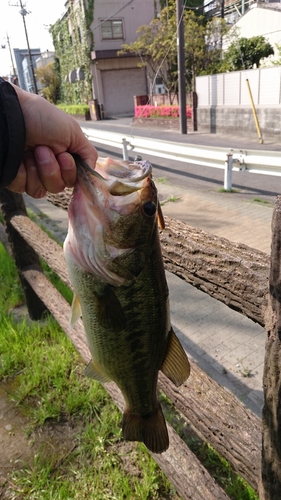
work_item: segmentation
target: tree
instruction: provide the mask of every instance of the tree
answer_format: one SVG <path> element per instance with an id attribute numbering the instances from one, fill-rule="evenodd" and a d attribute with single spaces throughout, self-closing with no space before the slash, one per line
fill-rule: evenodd
<path id="1" fill-rule="evenodd" d="M 42 95 L 50 102 L 55 104 L 57 100 L 58 91 L 60 82 L 54 67 L 54 63 L 51 62 L 45 66 L 39 67 L 41 68 L 36 69 L 36 76 L 42 86 Z"/>
<path id="2" fill-rule="evenodd" d="M 140 66 L 145 66 L 149 68 L 148 77 L 151 75 L 151 91 L 153 88 L 153 83 L 156 77 L 160 77 L 162 81 L 167 93 L 177 92 L 178 77 L 177 62 L 177 48 L 176 44 L 177 36 L 176 11 L 174 0 L 170 0 L 168 6 L 161 10 L 160 17 L 155 19 L 148 25 L 141 26 L 138 31 L 139 35 L 138 39 L 133 43 L 123 45 L 120 54 L 130 52 L 140 57 Z M 213 19 L 206 24 L 205 17 L 201 15 L 197 15 L 194 10 L 185 9 L 184 14 L 185 48 L 186 78 L 187 89 L 194 89 L 195 85 L 195 77 L 200 74 L 206 74 L 209 68 L 215 68 L 219 60 L 220 62 L 222 36 L 226 33 L 227 29 L 225 21 L 220 19 Z"/>
<path id="3" fill-rule="evenodd" d="M 253 36 L 255 37 L 247 38 L 243 37 L 239 38 L 229 46 L 228 50 L 225 52 L 222 63 L 221 71 L 233 71 L 253 68 L 254 66 L 259 67 L 261 59 L 274 54 L 274 50 L 270 43 L 266 40 L 264 36 Z"/>
<path id="4" fill-rule="evenodd" d="M 118 54 L 123 54 L 129 52 L 139 56 L 140 60 L 139 66 L 145 67 L 149 67 L 148 78 L 150 78 L 151 90 L 157 77 L 161 78 L 166 91 L 168 94 L 176 90 L 177 72 L 176 22 L 175 9 L 170 5 L 161 11 L 160 17 L 152 20 L 150 24 L 141 26 L 137 31 L 139 35 L 137 40 L 130 44 L 123 44 L 122 49 Z"/>

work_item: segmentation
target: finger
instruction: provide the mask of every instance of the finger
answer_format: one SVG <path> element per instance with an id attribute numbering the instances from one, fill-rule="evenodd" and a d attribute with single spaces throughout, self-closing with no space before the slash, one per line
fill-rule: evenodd
<path id="1" fill-rule="evenodd" d="M 45 189 L 50 192 L 55 194 L 61 192 L 65 187 L 65 183 L 61 175 L 60 166 L 53 152 L 49 147 L 43 146 L 37 146 L 34 151 L 38 175 Z"/>
<path id="2" fill-rule="evenodd" d="M 76 153 L 80 155 L 83 160 L 93 169 L 95 169 L 96 162 L 98 157 L 98 153 L 94 146 L 85 138 L 85 140 L 84 147 L 80 148 L 79 151 L 75 151 Z"/>
<path id="3" fill-rule="evenodd" d="M 76 121 L 73 121 L 73 126 L 71 132 L 71 138 L 70 143 L 67 149 L 71 153 L 75 153 L 79 155 L 92 169 L 94 169 L 98 156 L 97 151 L 93 145 L 86 137 L 82 132 L 81 128 Z"/>
<path id="4" fill-rule="evenodd" d="M 10 191 L 21 194 L 21 193 L 25 192 L 26 188 L 26 171 L 24 163 L 22 162 L 19 169 L 16 177 L 15 178 L 7 187 Z"/>
<path id="5" fill-rule="evenodd" d="M 57 160 L 60 166 L 61 172 L 61 176 L 64 182 L 67 187 L 73 187 L 76 181 L 77 175 L 77 170 L 76 166 L 75 161 L 71 154 L 70 154 L 66 152 L 58 155 L 57 156 Z"/>
<path id="6" fill-rule="evenodd" d="M 42 183 L 38 173 L 36 162 L 33 152 L 29 151 L 24 153 L 24 161 L 26 172 L 26 193 L 34 198 L 43 198 L 46 194 L 46 190 Z"/>

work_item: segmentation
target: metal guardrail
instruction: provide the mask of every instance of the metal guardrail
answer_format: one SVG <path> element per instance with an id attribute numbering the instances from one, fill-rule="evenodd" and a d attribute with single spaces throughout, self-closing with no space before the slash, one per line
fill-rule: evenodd
<path id="1" fill-rule="evenodd" d="M 240 150 L 229 149 L 228 151 L 216 147 L 185 145 L 182 143 L 169 142 L 141 137 L 130 136 L 124 137 L 124 134 L 116 133 L 85 127 L 83 125 L 82 129 L 88 139 L 96 143 L 115 147 L 123 150 L 123 158 L 127 160 L 129 151 L 135 154 L 149 155 L 173 160 L 216 168 L 224 169 L 224 189 L 228 191 L 232 189 L 232 171 L 246 171 L 252 173 L 277 176 L 281 176 L 281 153 L 272 151 Z"/>

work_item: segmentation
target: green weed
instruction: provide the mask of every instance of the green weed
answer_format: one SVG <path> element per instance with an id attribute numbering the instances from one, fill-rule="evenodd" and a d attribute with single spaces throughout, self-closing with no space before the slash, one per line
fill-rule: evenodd
<path id="1" fill-rule="evenodd" d="M 179 200 L 180 198 L 181 197 L 177 197 L 173 195 L 170 195 L 170 196 L 167 201 L 170 202 L 175 202 Z"/>
<path id="2" fill-rule="evenodd" d="M 259 203 L 265 204 L 269 204 L 269 203 L 268 201 L 257 198 L 254 198 L 253 201 Z"/>
<path id="3" fill-rule="evenodd" d="M 167 183 L 167 178 L 165 177 L 160 177 L 156 179 L 156 182 L 159 183 L 163 184 Z"/>

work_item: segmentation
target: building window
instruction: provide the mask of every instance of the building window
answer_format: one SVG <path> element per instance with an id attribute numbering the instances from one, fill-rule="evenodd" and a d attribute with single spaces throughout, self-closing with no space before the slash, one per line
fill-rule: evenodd
<path id="1" fill-rule="evenodd" d="M 123 30 L 123 23 L 122 19 L 115 19 L 113 20 L 102 21 L 101 27 L 102 37 L 103 40 L 121 39 L 124 39 Z"/>

